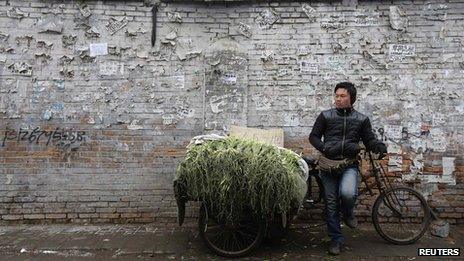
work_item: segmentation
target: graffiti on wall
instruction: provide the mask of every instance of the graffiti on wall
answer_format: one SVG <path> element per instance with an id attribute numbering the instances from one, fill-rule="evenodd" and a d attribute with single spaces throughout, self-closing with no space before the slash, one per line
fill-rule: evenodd
<path id="1" fill-rule="evenodd" d="M 58 147 L 66 149 L 70 147 L 75 144 L 79 144 L 85 141 L 86 137 L 85 138 L 86 132 L 84 131 L 77 131 L 65 129 L 58 127 L 53 130 L 47 131 L 48 130 L 43 130 L 38 126 L 31 130 L 20 128 L 18 130 L 12 129 L 7 128 L 3 133 L 3 137 L 1 137 L 2 144 L 1 147 L 5 147 L 7 141 L 10 141 L 18 143 L 22 141 L 25 141 L 31 144 L 35 144 L 44 143 L 46 147 L 52 144 Z"/>

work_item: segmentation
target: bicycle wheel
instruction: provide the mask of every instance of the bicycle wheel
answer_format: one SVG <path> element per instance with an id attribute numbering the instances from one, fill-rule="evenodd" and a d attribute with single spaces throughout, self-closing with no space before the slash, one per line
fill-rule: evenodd
<path id="1" fill-rule="evenodd" d="M 320 177 L 318 171 L 313 171 L 312 174 L 310 170 L 310 174 L 308 178 L 307 183 L 308 189 L 303 202 L 303 206 L 308 209 L 314 208 L 316 204 L 317 204 L 322 201 L 322 200 L 324 196 L 324 188 Z M 316 182 L 316 186 L 313 186 L 313 181 L 312 183 L 313 178 Z"/>
<path id="2" fill-rule="evenodd" d="M 426 202 L 422 195 L 414 189 L 407 187 L 395 187 L 383 192 L 376 200 L 373 209 L 372 217 L 375 228 L 381 237 L 390 242 L 396 244 L 404 245 L 413 243 L 420 239 L 426 231 L 430 223 L 430 211 Z"/>
<path id="3" fill-rule="evenodd" d="M 265 234 L 265 226 L 263 222 L 256 221 L 250 216 L 244 218 L 236 224 L 225 224 L 224 222 L 218 221 L 214 216 L 208 216 L 208 211 L 206 204 L 202 204 L 200 210 L 199 225 L 200 235 L 209 249 L 218 255 L 226 257 L 239 257 L 247 255 L 257 248 L 261 243 Z"/>

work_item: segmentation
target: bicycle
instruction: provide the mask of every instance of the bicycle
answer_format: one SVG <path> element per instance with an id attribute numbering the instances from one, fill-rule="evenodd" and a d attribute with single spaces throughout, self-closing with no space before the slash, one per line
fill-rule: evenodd
<path id="1" fill-rule="evenodd" d="M 360 162 L 364 159 L 369 163 L 370 167 L 368 175 L 361 174 L 361 182 L 365 184 L 365 188 L 359 192 L 360 196 L 367 192 L 374 196 L 373 188 L 376 187 L 380 192 L 372 208 L 372 221 L 377 232 L 382 238 L 391 243 L 401 245 L 412 244 L 421 238 L 427 230 L 430 224 L 431 219 L 437 219 L 435 214 L 428 205 L 424 197 L 416 190 L 410 187 L 402 185 L 394 185 L 391 179 L 380 161 L 375 159 L 374 154 L 368 151 L 364 151 L 363 156 L 359 158 Z M 324 197 L 324 190 L 315 159 L 304 158 L 311 167 L 308 179 L 308 190 L 306 202 L 314 205 L 322 201 Z M 317 194 L 313 195 L 313 188 L 311 180 L 316 179 Z M 374 182 L 369 185 L 368 178 L 374 177 Z"/>

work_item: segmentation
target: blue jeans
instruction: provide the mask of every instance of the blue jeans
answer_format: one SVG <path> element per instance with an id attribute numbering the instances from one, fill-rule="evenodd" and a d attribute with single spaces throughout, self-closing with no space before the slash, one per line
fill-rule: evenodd
<path id="1" fill-rule="evenodd" d="M 353 217 L 354 213 L 353 211 L 356 204 L 356 200 L 358 195 L 359 171 L 357 166 L 351 166 L 339 172 L 321 172 L 321 178 L 324 188 L 325 210 L 328 233 L 332 240 L 340 243 L 344 243 L 344 238 L 341 231 L 339 213 L 341 210 L 344 217 Z"/>

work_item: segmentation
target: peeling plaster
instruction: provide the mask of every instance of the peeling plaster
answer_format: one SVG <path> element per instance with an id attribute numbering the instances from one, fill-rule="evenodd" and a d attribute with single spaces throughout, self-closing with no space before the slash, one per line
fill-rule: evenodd
<path id="1" fill-rule="evenodd" d="M 15 39 L 17 45 L 20 46 L 24 46 L 24 45 L 28 47 L 28 48 L 31 47 L 31 44 L 34 39 L 35 38 L 31 35 L 24 35 L 20 36 L 17 36 Z"/>
<path id="2" fill-rule="evenodd" d="M 141 26 L 136 29 L 134 28 L 127 28 L 126 31 L 126 36 L 131 37 L 135 37 L 140 35 L 141 34 L 145 34 L 148 32 L 144 29 L 144 25 L 142 24 Z"/>
<path id="3" fill-rule="evenodd" d="M 24 62 L 16 62 L 18 63 L 13 63 L 7 66 L 12 72 L 27 76 L 32 76 L 32 66 Z"/>
<path id="4" fill-rule="evenodd" d="M 272 105 L 272 98 L 266 95 L 260 94 L 256 94 L 250 99 L 255 102 L 255 106 L 257 111 L 267 111 L 271 109 Z"/>
<path id="5" fill-rule="evenodd" d="M 74 59 L 75 58 L 70 56 L 64 55 L 59 58 L 59 65 L 66 66 L 70 65 L 71 63 Z"/>
<path id="6" fill-rule="evenodd" d="M 11 18 L 17 19 L 21 19 L 25 17 L 25 13 L 23 12 L 19 9 L 15 7 L 12 8 L 8 10 L 7 11 L 7 16 Z"/>
<path id="7" fill-rule="evenodd" d="M 194 50 L 196 49 L 190 50 L 186 50 L 183 48 L 176 48 L 176 53 L 179 59 L 179 60 L 183 61 L 192 59 L 201 55 L 202 51 L 203 50 Z"/>
<path id="8" fill-rule="evenodd" d="M 405 13 L 397 6 L 390 6 L 390 10 L 389 14 L 390 24 L 393 29 L 401 31 L 406 29 L 408 23 L 408 19 L 405 17 Z"/>
<path id="9" fill-rule="evenodd" d="M 64 24 L 61 18 L 54 16 L 48 16 L 38 22 L 39 32 L 40 33 L 60 34 L 62 34 L 64 26 Z"/>
<path id="10" fill-rule="evenodd" d="M 138 130 L 143 129 L 143 126 L 139 125 L 139 120 L 132 120 L 130 124 L 128 126 L 127 124 L 127 129 L 132 130 Z"/>
<path id="11" fill-rule="evenodd" d="M 94 26 L 92 26 L 88 28 L 85 32 L 85 36 L 88 38 L 100 38 L 101 36 L 100 30 L 96 27 Z"/>
<path id="12" fill-rule="evenodd" d="M 164 39 L 161 40 L 161 43 L 165 44 L 169 44 L 173 46 L 177 45 L 176 44 L 177 32 L 175 31 L 171 31 L 171 32 L 167 34 L 164 38 Z"/>
<path id="13" fill-rule="evenodd" d="M 274 51 L 270 50 L 265 50 L 262 52 L 261 59 L 264 62 L 271 62 L 275 60 L 275 55 Z"/>
<path id="14" fill-rule="evenodd" d="M 298 126 L 300 125 L 299 116 L 294 114 L 285 114 L 283 117 L 283 126 L 292 127 Z"/>
<path id="15" fill-rule="evenodd" d="M 226 100 L 229 96 L 227 95 L 223 95 L 225 96 L 212 96 L 210 100 L 210 107 L 212 112 L 216 114 L 218 114 L 224 111 L 224 110 L 222 107 L 226 104 Z"/>
<path id="16" fill-rule="evenodd" d="M 63 35 L 62 38 L 62 43 L 64 47 L 71 47 L 75 45 L 77 41 L 77 36 L 75 35 Z"/>
<path id="17" fill-rule="evenodd" d="M 92 11 L 91 13 L 89 6 L 88 8 L 87 4 L 83 3 L 77 3 L 77 5 L 79 9 L 79 11 L 82 16 L 82 17 L 87 18 L 91 16 L 92 15 Z"/>
<path id="18" fill-rule="evenodd" d="M 180 14 L 181 13 L 175 12 L 168 12 L 167 15 L 169 21 L 175 23 L 180 23 L 182 22 L 182 18 Z"/>

